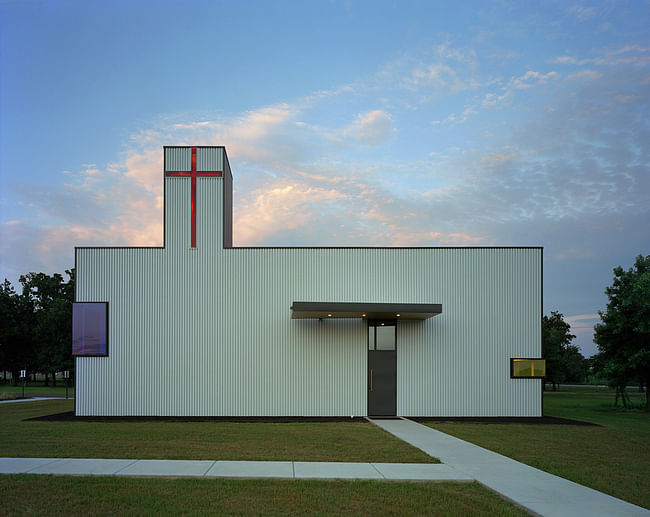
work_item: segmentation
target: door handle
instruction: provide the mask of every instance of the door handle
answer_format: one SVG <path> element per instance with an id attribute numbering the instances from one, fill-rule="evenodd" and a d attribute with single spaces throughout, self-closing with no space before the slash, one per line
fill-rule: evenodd
<path id="1" fill-rule="evenodd" d="M 370 369 L 370 392 L 374 391 L 373 390 L 373 371 L 374 370 Z"/>

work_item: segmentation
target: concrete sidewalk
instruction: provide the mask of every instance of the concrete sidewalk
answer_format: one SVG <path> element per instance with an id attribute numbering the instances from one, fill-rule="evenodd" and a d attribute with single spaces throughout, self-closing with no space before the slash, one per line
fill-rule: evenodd
<path id="1" fill-rule="evenodd" d="M 12 399 L 0 401 L 0 404 L 8 403 L 25 402 L 45 400 L 49 400 L 64 399 L 65 401 L 65 396 L 50 396 L 40 397 L 29 397 L 16 399 Z M 70 397 L 69 400 L 73 400 L 73 397 Z"/>
<path id="2" fill-rule="evenodd" d="M 534 468 L 501 455 L 404 418 L 395 420 L 370 420 L 375 424 L 397 437 L 435 457 L 456 471 L 474 479 L 516 503 L 540 515 L 552 517 L 587 516 L 591 517 L 634 516 L 650 516 L 650 511 L 640 507 L 570 481 Z"/>
<path id="3" fill-rule="evenodd" d="M 152 460 L 116 459 L 32 458 L 0 458 L 0 474 L 110 475 L 127 476 L 202 477 L 312 479 L 360 479 L 393 480 L 466 481 L 473 481 L 472 477 L 443 464 L 356 463 L 334 462 L 251 461 Z"/>

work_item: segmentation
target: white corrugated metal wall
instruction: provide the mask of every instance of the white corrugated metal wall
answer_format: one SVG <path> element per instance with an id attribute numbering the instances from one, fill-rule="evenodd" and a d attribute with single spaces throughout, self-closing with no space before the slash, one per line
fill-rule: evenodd
<path id="1" fill-rule="evenodd" d="M 541 414 L 540 380 L 510 380 L 509 357 L 537 357 L 541 355 L 541 250 L 536 248 L 426 249 L 222 248 L 222 178 L 199 178 L 197 197 L 197 249 L 190 249 L 190 178 L 166 178 L 166 249 L 134 249 L 77 248 L 77 301 L 109 301 L 109 357 L 77 359 L 77 415 L 177 415 L 324 416 L 366 414 L 367 382 L 366 323 L 360 320 L 291 320 L 292 301 L 442 303 L 443 314 L 426 321 L 399 321 L 398 326 L 398 414 L 405 416 L 536 416 Z"/>

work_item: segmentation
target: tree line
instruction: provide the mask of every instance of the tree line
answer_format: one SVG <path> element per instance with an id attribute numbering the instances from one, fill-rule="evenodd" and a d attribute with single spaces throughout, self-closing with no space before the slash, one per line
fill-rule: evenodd
<path id="1" fill-rule="evenodd" d="M 66 282 L 61 274 L 30 273 L 20 276 L 19 281 L 22 287 L 22 292 L 18 294 L 7 278 L 0 286 L 0 370 L 11 372 L 12 382 L 16 386 L 21 370 L 27 370 L 28 375 L 38 372 L 45 375 L 45 384 L 48 385 L 51 377 L 53 386 L 57 385 L 55 373 L 73 369 L 74 365 L 71 353 L 72 331 L 72 303 L 74 299 L 74 269 L 65 271 L 68 278 Z"/>

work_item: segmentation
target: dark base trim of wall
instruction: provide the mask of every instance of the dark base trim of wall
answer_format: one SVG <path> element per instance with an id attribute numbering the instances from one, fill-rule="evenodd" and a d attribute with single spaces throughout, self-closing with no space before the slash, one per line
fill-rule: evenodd
<path id="1" fill-rule="evenodd" d="M 330 417 L 288 416 L 277 417 L 273 416 L 252 416 L 248 417 L 238 416 L 76 416 L 74 411 L 70 411 L 26 419 L 24 421 L 67 421 L 90 422 L 151 422 L 155 421 L 168 422 L 239 422 L 243 423 L 250 422 L 287 423 L 294 422 L 367 422 L 366 417 L 360 416 L 351 418 L 350 416 Z"/>
<path id="2" fill-rule="evenodd" d="M 591 426 L 600 426 L 599 424 L 588 422 L 549 416 L 543 416 L 541 417 L 409 417 L 410 420 L 422 423 L 466 423 L 489 424 L 527 424 L 560 425 Z"/>
<path id="3" fill-rule="evenodd" d="M 24 421 L 57 421 L 98 422 L 152 422 L 156 421 L 165 422 L 230 422 L 249 423 L 256 422 L 279 423 L 304 422 L 369 422 L 368 417 L 363 416 L 349 417 L 280 416 L 176 416 L 76 416 L 74 411 L 70 411 L 26 419 Z M 569 419 L 547 416 L 541 417 L 405 417 L 411 420 L 422 423 L 450 423 L 505 424 L 515 423 L 520 424 L 568 425 L 585 426 L 599 426 L 599 424 Z M 369 417 L 373 419 L 398 419 L 401 417 Z"/>

